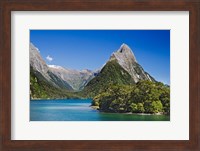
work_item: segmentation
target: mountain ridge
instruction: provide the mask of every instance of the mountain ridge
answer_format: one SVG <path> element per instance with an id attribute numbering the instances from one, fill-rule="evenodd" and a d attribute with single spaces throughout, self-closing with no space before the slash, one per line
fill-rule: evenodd
<path id="1" fill-rule="evenodd" d="M 64 67 L 56 65 L 48 65 L 43 59 L 40 54 L 40 50 L 31 43 L 30 44 L 30 64 L 32 75 L 39 79 L 42 76 L 45 82 L 58 89 L 64 89 L 70 92 L 84 91 L 79 94 L 84 94 L 85 97 L 87 92 L 87 96 L 93 96 L 97 94 L 102 89 L 112 84 L 122 84 L 129 85 L 134 84 L 142 80 L 147 80 L 155 82 L 155 79 L 143 69 L 141 65 L 139 65 L 133 52 L 127 44 L 123 43 L 118 50 L 112 53 L 109 59 L 103 66 L 100 70 L 92 71 L 88 69 L 84 69 L 80 71 L 73 69 L 68 69 Z M 40 73 L 41 75 L 38 77 L 38 73 Z M 33 73 L 37 73 L 37 74 L 33 74 Z"/>
<path id="2" fill-rule="evenodd" d="M 152 77 L 148 75 L 150 74 L 146 74 L 146 73 L 142 67 L 137 61 L 135 56 L 133 52 L 129 46 L 127 44 L 123 43 L 119 49 L 111 55 L 109 60 L 117 60 L 120 65 L 131 75 L 135 82 L 136 83 L 141 80 L 146 80 L 155 81 L 154 78 L 150 78 Z"/>
<path id="3" fill-rule="evenodd" d="M 72 90 L 79 91 L 88 83 L 88 80 L 92 79 L 94 76 L 94 72 L 87 69 L 82 70 L 80 71 L 72 69 L 67 69 L 63 67 L 52 65 L 48 65 L 51 72 L 53 73 L 64 81 L 65 81 L 74 89 Z"/>

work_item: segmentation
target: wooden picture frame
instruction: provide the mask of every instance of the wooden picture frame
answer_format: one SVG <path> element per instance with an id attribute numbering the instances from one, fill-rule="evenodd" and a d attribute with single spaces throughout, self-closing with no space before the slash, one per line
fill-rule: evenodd
<path id="1" fill-rule="evenodd" d="M 176 0 L 172 1 L 152 0 L 146 0 L 142 1 L 134 0 L 109 0 L 105 1 L 95 0 L 42 0 L 44 1 L 36 0 L 1 0 L 0 5 L 0 49 L 1 47 L 0 56 L 0 81 L 1 85 L 0 90 L 0 112 L 1 110 L 0 119 L 0 150 L 6 151 L 9 150 L 45 150 L 49 151 L 60 150 L 86 150 L 84 151 L 93 150 L 116 150 L 146 150 L 150 151 L 161 150 L 166 151 L 172 150 L 195 151 L 200 150 L 200 72 L 200 0 Z M 49 141 L 48 140 L 42 141 L 38 140 L 34 141 L 26 140 L 11 140 L 11 11 L 189 11 L 189 114 L 189 140 L 135 140 L 129 140 L 125 141 L 117 140 L 112 140 L 108 141 L 104 140 L 100 141 L 94 140 L 79 140 L 75 141 L 71 140 L 69 141 L 65 140 Z"/>

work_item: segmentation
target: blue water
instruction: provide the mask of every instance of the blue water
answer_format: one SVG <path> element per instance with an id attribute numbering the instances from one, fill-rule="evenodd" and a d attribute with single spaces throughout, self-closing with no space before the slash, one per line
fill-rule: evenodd
<path id="1" fill-rule="evenodd" d="M 171 117 L 164 115 L 144 115 L 128 114 L 108 113 L 103 113 L 93 109 L 90 107 L 91 103 L 92 100 L 88 99 L 83 100 L 79 99 L 68 99 L 64 100 L 31 100 L 30 103 L 30 121 L 169 121 Z"/>

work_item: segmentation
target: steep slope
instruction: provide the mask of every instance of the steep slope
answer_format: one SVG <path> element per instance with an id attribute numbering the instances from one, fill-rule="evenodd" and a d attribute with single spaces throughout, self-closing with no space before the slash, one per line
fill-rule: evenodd
<path id="1" fill-rule="evenodd" d="M 62 89 L 69 90 L 67 91 L 72 91 L 73 90 L 71 86 L 65 81 L 64 81 L 50 71 L 49 68 L 45 62 L 42 58 L 38 49 L 34 45 L 30 43 L 29 54 L 30 52 L 30 80 L 31 78 L 30 89 L 31 97 L 34 98 L 44 98 L 51 95 L 52 92 L 52 95 L 57 96 L 53 94 L 57 93 L 59 94 L 59 96 L 67 96 L 64 94 L 60 95 L 61 93 L 67 93 L 62 90 Z M 52 91 L 54 90 L 55 92 Z"/>
<path id="2" fill-rule="evenodd" d="M 39 99 L 56 98 L 74 98 L 78 97 L 74 94 L 68 91 L 66 90 L 68 89 L 63 89 L 56 87 L 50 82 L 39 72 L 35 70 L 31 67 L 30 68 L 30 95 L 31 99 Z"/>
<path id="3" fill-rule="evenodd" d="M 117 61 L 121 67 L 125 69 L 131 76 L 134 79 L 135 83 L 136 83 L 141 80 L 143 80 L 156 81 L 146 72 L 145 72 L 143 68 L 138 64 L 136 59 L 132 51 L 128 45 L 124 44 L 122 44 L 120 48 L 115 52 L 111 55 L 110 60 L 117 60 Z"/>
<path id="4" fill-rule="evenodd" d="M 153 82 L 155 81 L 153 77 L 152 77 L 146 72 L 144 70 L 137 62 L 135 57 L 132 51 L 126 44 L 122 44 L 120 48 L 115 52 L 113 53 L 108 61 L 104 66 L 98 75 L 87 84 L 82 93 L 86 96 L 93 97 L 102 91 L 103 91 L 108 88 L 109 88 L 110 85 L 131 85 L 136 83 L 142 80 L 152 81 Z"/>
<path id="5" fill-rule="evenodd" d="M 34 70 L 38 72 L 52 85 L 58 88 L 64 88 L 69 90 L 73 90 L 71 86 L 65 81 L 61 79 L 56 75 L 52 73 L 48 66 L 43 59 L 40 54 L 39 49 L 35 47 L 31 42 L 30 45 L 30 67 L 31 67 L 33 71 Z"/>
<path id="6" fill-rule="evenodd" d="M 49 68 L 52 73 L 61 79 L 69 84 L 75 91 L 79 91 L 83 89 L 83 88 L 88 82 L 89 81 L 94 77 L 94 72 L 91 71 L 86 69 L 86 70 L 79 71 L 77 70 L 67 69 L 60 66 L 52 65 L 48 65 Z"/>
<path id="7" fill-rule="evenodd" d="M 50 80 L 50 78 L 47 72 L 49 71 L 47 70 L 49 70 L 47 65 L 41 56 L 38 48 L 37 48 L 31 43 L 30 42 L 29 49 L 30 62 L 30 66 L 31 66 L 33 70 L 40 72 L 46 79 Z"/>
<path id="8" fill-rule="evenodd" d="M 106 63 L 106 64 L 102 69 L 99 74 L 88 83 L 82 92 L 83 96 L 89 97 L 93 97 L 102 91 L 106 90 L 109 86 L 110 85 L 116 84 L 129 85 L 134 84 L 134 80 L 133 79 L 128 72 L 121 67 L 116 60 L 111 60 Z"/>

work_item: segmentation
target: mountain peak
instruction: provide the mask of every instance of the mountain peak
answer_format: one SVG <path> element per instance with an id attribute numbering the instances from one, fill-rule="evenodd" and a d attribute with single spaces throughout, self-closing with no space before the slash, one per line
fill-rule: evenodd
<path id="1" fill-rule="evenodd" d="M 116 59 L 120 64 L 124 62 L 128 62 L 132 63 L 136 62 L 137 64 L 137 61 L 131 49 L 127 44 L 123 43 L 118 50 L 111 55 L 110 60 Z"/>
<path id="2" fill-rule="evenodd" d="M 117 51 L 117 52 L 114 53 L 119 56 L 120 56 L 129 60 L 132 60 L 133 62 L 137 62 L 137 61 L 131 49 L 127 44 L 123 43 Z"/>
<path id="3" fill-rule="evenodd" d="M 123 53 L 123 52 L 127 51 L 131 51 L 131 50 L 129 46 L 127 44 L 123 43 L 120 47 L 118 51 L 119 52 Z"/>
<path id="4" fill-rule="evenodd" d="M 135 82 L 138 82 L 140 80 L 152 80 L 151 77 L 146 74 L 142 67 L 138 64 L 136 59 L 131 49 L 127 44 L 123 43 L 117 51 L 112 53 L 111 58 L 110 56 L 109 62 L 115 60 L 117 61 L 120 66 L 124 69 L 131 75 Z"/>

